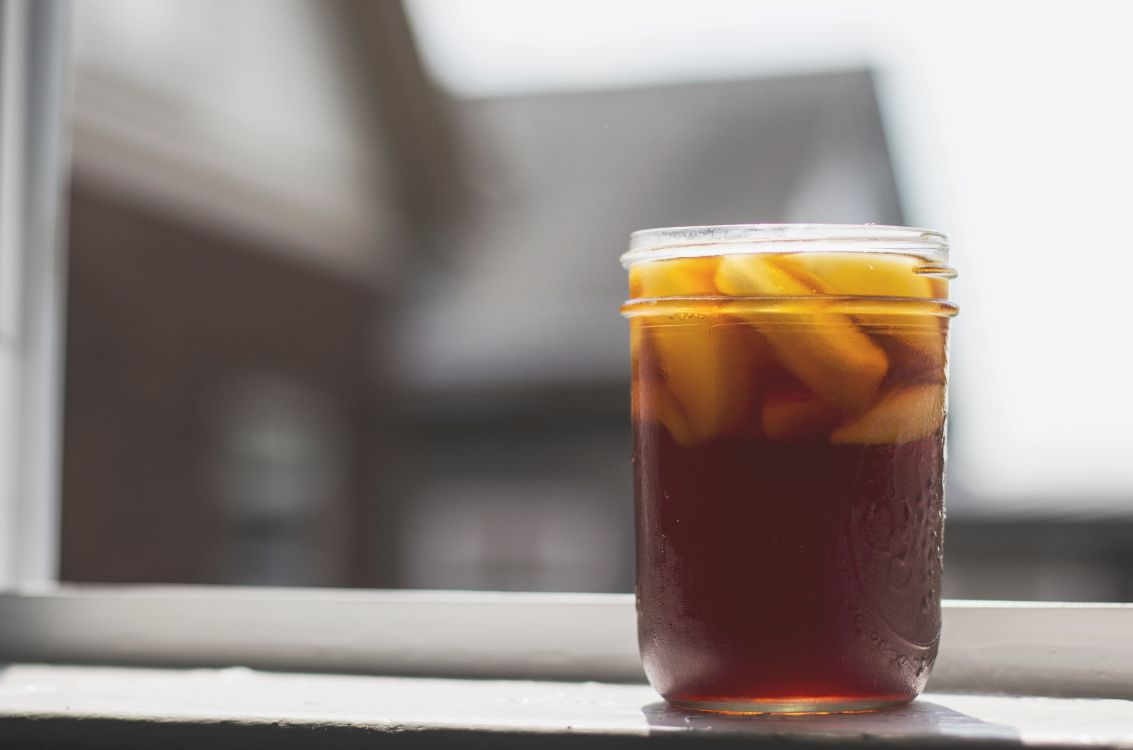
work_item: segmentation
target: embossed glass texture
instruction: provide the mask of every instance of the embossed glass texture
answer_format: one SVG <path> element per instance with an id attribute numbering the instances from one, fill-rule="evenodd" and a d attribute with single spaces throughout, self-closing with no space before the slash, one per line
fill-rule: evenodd
<path id="1" fill-rule="evenodd" d="M 647 675 L 656 689 L 671 702 L 707 710 L 751 712 L 837 711 L 867 709 L 910 701 L 923 689 L 935 658 L 939 635 L 948 322 L 957 309 L 947 301 L 949 279 L 946 238 L 936 233 L 902 228 L 779 225 L 658 230 L 637 234 L 623 261 L 630 270 L 630 299 L 623 308 L 631 327 L 639 642 Z"/>

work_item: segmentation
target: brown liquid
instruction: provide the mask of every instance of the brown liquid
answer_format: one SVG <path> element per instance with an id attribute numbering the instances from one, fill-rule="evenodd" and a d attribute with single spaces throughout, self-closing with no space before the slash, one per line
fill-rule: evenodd
<path id="1" fill-rule="evenodd" d="M 912 700 L 923 688 L 935 658 L 939 633 L 947 316 L 953 313 L 942 278 L 919 276 L 919 259 L 901 256 L 795 254 L 684 258 L 646 263 L 631 267 L 631 319 L 637 527 L 637 598 L 640 646 L 647 675 L 655 688 L 670 701 L 714 711 L 833 711 L 866 708 Z"/>
<path id="2" fill-rule="evenodd" d="M 663 427 L 655 423 L 636 424 L 639 641 L 649 680 L 666 699 L 684 703 L 732 703 L 809 704 L 810 710 L 911 700 L 922 690 L 935 657 L 939 627 L 943 441 L 940 433 L 900 445 L 832 445 L 822 442 L 781 443 L 759 438 L 721 439 L 693 447 L 678 446 Z"/>

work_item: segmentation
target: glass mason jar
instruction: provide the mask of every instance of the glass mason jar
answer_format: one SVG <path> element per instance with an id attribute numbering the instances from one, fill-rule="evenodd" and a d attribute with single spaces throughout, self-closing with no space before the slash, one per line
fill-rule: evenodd
<path id="1" fill-rule="evenodd" d="M 933 231 L 872 225 L 741 225 L 647 230 L 634 233 L 622 262 L 630 274 L 630 298 L 622 309 L 631 326 L 639 645 L 649 681 L 668 701 L 691 708 L 733 712 L 816 712 L 861 710 L 908 702 L 923 689 L 936 655 L 939 636 L 948 322 L 958 309 L 948 301 L 947 238 Z"/>

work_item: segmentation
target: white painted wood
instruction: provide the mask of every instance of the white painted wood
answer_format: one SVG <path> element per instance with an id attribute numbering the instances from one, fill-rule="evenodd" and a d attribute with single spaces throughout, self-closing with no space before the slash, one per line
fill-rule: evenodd
<path id="1" fill-rule="evenodd" d="M 176 739 L 184 724 L 247 726 L 362 730 L 408 740 L 418 733 L 448 729 L 452 733 L 435 737 L 457 745 L 483 733 L 526 736 L 536 744 L 541 737 L 572 735 L 582 744 L 653 735 L 699 743 L 739 739 L 756 746 L 777 745 L 785 741 L 908 746 L 931 743 L 961 746 L 1024 746 L 1133 747 L 1133 703 L 1121 700 L 1000 697 L 931 693 L 905 707 L 868 714 L 775 717 L 726 717 L 691 713 L 667 707 L 648 686 L 567 682 L 477 681 L 273 673 L 263 673 L 241 668 L 217 670 L 164 670 L 15 664 L 0 673 L 0 720 L 24 718 L 46 727 L 70 720 L 85 719 L 84 725 L 73 725 L 73 737 L 88 737 L 90 719 L 107 719 L 165 727 L 167 741 Z"/>
<path id="2" fill-rule="evenodd" d="M 69 5 L 63 0 L 0 0 L 0 583 L 53 580 L 56 570 L 62 319 L 64 296 L 64 255 L 60 242 L 66 148 L 62 115 L 67 79 L 67 21 Z"/>
<path id="3" fill-rule="evenodd" d="M 64 587 L 47 592 L 0 595 L 0 660 L 200 666 L 239 665 L 270 669 L 424 675 L 571 679 L 642 680 L 632 600 L 625 595 L 547 594 L 168 586 L 164 587 Z"/>
<path id="4" fill-rule="evenodd" d="M 634 605 L 630 595 L 348 590 L 170 586 L 152 587 L 97 587 L 61 586 L 0 596 L 0 660 L 200 667 L 242 666 L 294 671 L 641 682 L 643 678 L 637 651 Z M 941 652 L 929 688 L 938 691 L 1133 698 L 1133 605 L 946 602 Z"/>
<path id="5" fill-rule="evenodd" d="M 1133 604 L 1099 604 L 955 601 L 946 603 L 940 656 L 930 681 L 930 689 L 1041 695 L 1102 696 L 1133 699 Z"/>
<path id="6" fill-rule="evenodd" d="M 11 550 L 17 534 L 16 514 L 17 472 L 18 377 L 20 361 L 17 354 L 20 313 L 20 280 L 23 258 L 21 234 L 23 207 L 24 160 L 16 157 L 24 139 L 23 103 L 25 86 L 23 45 L 20 34 L 25 25 L 25 5 L 13 0 L 0 0 L 0 546 L 0 582 L 8 582 L 14 577 L 15 557 Z"/>

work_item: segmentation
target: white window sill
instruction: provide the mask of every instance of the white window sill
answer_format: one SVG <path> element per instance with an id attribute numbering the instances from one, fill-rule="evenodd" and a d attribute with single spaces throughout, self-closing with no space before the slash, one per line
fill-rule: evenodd
<path id="1" fill-rule="evenodd" d="M 256 672 L 245 668 L 183 670 L 14 664 L 0 672 L 0 738 L 16 744 L 101 746 L 318 747 L 465 747 L 484 744 L 496 747 L 637 746 L 652 738 L 698 745 L 743 743 L 754 747 L 843 743 L 854 746 L 919 747 L 928 744 L 969 746 L 1030 746 L 1133 747 L 1133 702 L 1122 700 L 928 694 L 909 706 L 875 713 L 797 717 L 727 717 L 688 713 L 669 708 L 646 685 L 585 682 L 495 681 Z"/>
<path id="2" fill-rule="evenodd" d="M 215 586 L 86 586 L 64 585 L 0 594 L 0 662 L 192 667 L 242 666 L 277 671 L 618 682 L 644 682 L 637 650 L 634 606 L 631 595 L 246 588 Z M 1133 699 L 1133 605 L 945 601 L 941 650 L 928 688 L 933 691 Z"/>
<path id="3" fill-rule="evenodd" d="M 731 738 L 749 744 L 845 742 L 911 747 L 931 743 L 1010 746 L 1026 744 L 1133 748 L 1133 605 L 947 602 L 941 652 L 926 696 L 905 709 L 849 716 L 731 718 L 682 713 L 666 707 L 644 682 L 637 653 L 633 601 L 629 595 L 522 594 L 199 587 L 54 586 L 0 595 L 0 664 L 0 735 L 0 744 L 57 746 L 346 747 L 372 746 L 431 747 L 438 743 L 525 747 L 538 738 L 544 746 L 569 747 L 582 737 L 635 746 L 653 738 L 697 741 Z"/>

